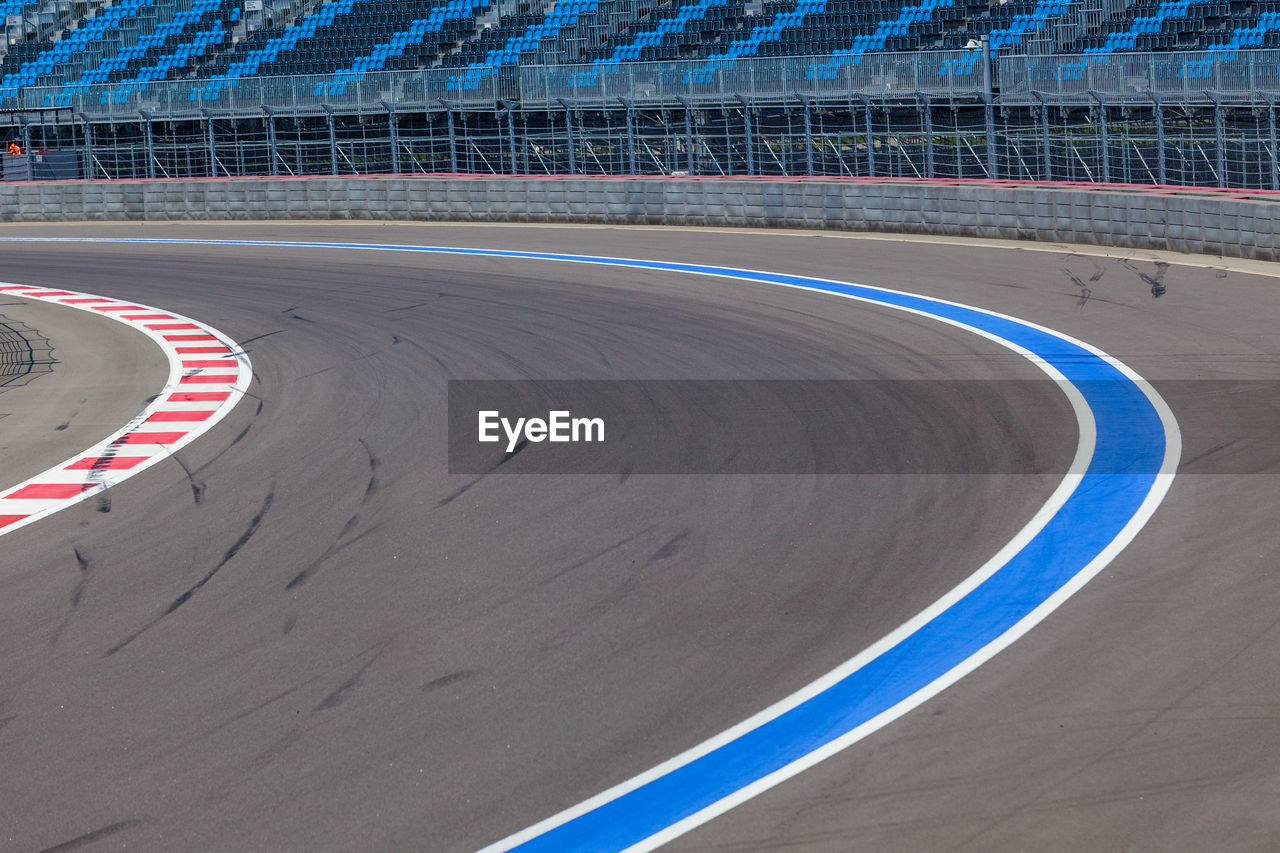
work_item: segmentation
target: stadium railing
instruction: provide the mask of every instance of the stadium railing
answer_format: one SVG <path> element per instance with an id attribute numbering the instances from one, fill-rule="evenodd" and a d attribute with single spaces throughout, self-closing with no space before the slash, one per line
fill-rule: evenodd
<path id="1" fill-rule="evenodd" d="M 176 80 L 55 87 L 28 87 L 12 92 L 12 98 L 4 98 L 5 92 L 0 91 L 4 105 L 25 108 L 45 107 L 54 96 L 59 104 L 92 119 L 135 118 L 142 112 L 162 116 L 198 116 L 206 112 L 246 114 L 261 114 L 264 109 L 284 112 L 321 113 L 327 108 L 336 110 L 385 109 L 392 107 L 438 108 L 441 98 L 457 104 L 481 103 L 492 106 L 499 99 L 516 96 L 506 79 L 494 77 L 477 89 L 461 92 L 445 89 L 453 69 L 437 69 L 420 71 L 368 72 L 358 79 L 338 81 L 330 74 L 219 79 L 217 87 L 204 80 Z"/>
<path id="2" fill-rule="evenodd" d="M 198 116 L 204 114 L 261 114 L 263 109 L 298 114 L 337 111 L 430 109 L 475 106 L 554 107 L 558 104 L 616 103 L 620 99 L 642 104 L 774 102 L 797 99 L 956 97 L 981 95 L 988 87 L 981 62 L 973 62 L 973 50 L 866 54 L 831 71 L 828 57 L 762 57 L 740 60 L 731 67 L 714 67 L 714 60 L 621 63 L 604 69 L 598 64 L 527 66 L 487 78 L 479 88 L 464 90 L 449 86 L 456 68 L 364 73 L 357 78 L 338 81 L 331 75 L 241 78 L 213 88 L 201 80 L 177 80 L 0 90 L 0 107 L 34 109 L 57 102 L 93 120 L 134 119 L 142 112 L 159 116 Z M 1280 90 L 1280 49 L 1057 56 L 1005 56 L 991 76 L 992 89 L 1002 103 L 1091 103 L 1103 99 L 1205 104 L 1221 100 L 1269 103 Z"/>
<path id="3" fill-rule="evenodd" d="M 562 100 L 577 103 L 604 102 L 622 98 L 645 104 L 690 100 L 723 103 L 741 98 L 751 101 L 776 101 L 806 95 L 816 98 L 848 96 L 853 93 L 882 98 L 923 94 L 934 96 L 969 95 L 982 91 L 984 85 L 982 67 L 970 59 L 971 51 L 948 51 L 869 54 L 831 69 L 828 57 L 786 57 L 742 59 L 730 66 L 716 60 L 623 63 L 604 69 L 599 65 L 525 66 L 519 69 L 520 99 L 524 105 L 554 104 Z"/>
<path id="4" fill-rule="evenodd" d="M 1149 101 L 1153 96 L 1171 103 L 1209 103 L 1219 98 L 1265 101 L 1267 93 L 1280 93 L 1280 49 L 1114 53 L 1077 56 L 1011 56 L 1000 59 L 998 76 L 1001 98 L 1005 101 L 1028 101 L 1039 97 L 1056 102 L 1086 103 L 1098 96 L 1109 98 L 1130 98 Z"/>

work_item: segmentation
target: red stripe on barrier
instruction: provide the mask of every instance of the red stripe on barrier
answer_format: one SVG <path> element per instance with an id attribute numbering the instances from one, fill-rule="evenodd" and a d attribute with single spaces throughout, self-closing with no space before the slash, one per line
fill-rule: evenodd
<path id="1" fill-rule="evenodd" d="M 124 315 L 123 319 L 132 321 L 145 320 L 172 320 L 177 319 L 170 315 L 162 314 L 140 314 L 138 315 Z"/>
<path id="2" fill-rule="evenodd" d="M 0 515 L 0 528 L 4 527 L 22 520 L 28 517 L 27 515 Z"/>
<path id="3" fill-rule="evenodd" d="M 230 392 L 177 392 L 170 395 L 168 402 L 222 402 L 227 400 L 230 396 Z"/>
<path id="4" fill-rule="evenodd" d="M 201 329 L 199 325 L 192 323 L 169 323 L 167 324 L 146 324 L 146 328 L 159 331 L 166 330 L 193 329 Z"/>
<path id="5" fill-rule="evenodd" d="M 115 440 L 113 444 L 119 445 L 124 444 L 159 444 L 164 445 L 176 443 L 188 433 L 184 432 L 135 432 L 127 434 Z"/>
<path id="6" fill-rule="evenodd" d="M 106 303 L 115 301 L 105 298 L 78 298 L 76 299 L 70 299 L 58 300 L 63 304 L 72 305 L 98 303 Z"/>
<path id="7" fill-rule="evenodd" d="M 109 306 L 94 306 L 91 310 L 104 312 L 127 311 L 140 311 L 147 310 L 144 306 L 128 305 L 111 305 Z"/>
<path id="8" fill-rule="evenodd" d="M 238 376 L 234 374 L 196 374 L 198 375 L 183 376 L 180 380 L 180 384 L 232 384 L 237 381 Z"/>
<path id="9" fill-rule="evenodd" d="M 47 291 L 27 291 L 22 295 L 29 296 L 43 297 L 64 296 L 75 296 L 75 293 L 67 291 L 62 291 L 51 290 Z"/>
<path id="10" fill-rule="evenodd" d="M 31 500 L 45 499 L 50 500 L 60 500 L 70 498 L 97 487 L 95 484 L 41 484 L 37 483 L 26 486 L 9 495 L 4 499 Z"/>
<path id="11" fill-rule="evenodd" d="M 198 421 L 206 420 L 215 413 L 211 411 L 166 411 L 164 412 L 157 412 L 148 417 L 145 422 L 175 422 Z"/>
<path id="12" fill-rule="evenodd" d="M 214 335 L 204 334 L 202 335 L 163 335 L 164 340 L 171 341 L 216 341 L 217 339 Z"/>
<path id="13" fill-rule="evenodd" d="M 238 366 L 238 362 L 234 360 L 216 359 L 218 360 L 197 360 L 183 361 L 182 365 L 184 369 L 194 369 L 215 368 L 236 369 Z"/>
<path id="14" fill-rule="evenodd" d="M 67 466 L 67 470 L 106 470 L 129 469 L 149 459 L 151 457 L 139 457 L 107 456 L 105 457 L 87 457 Z"/>
<path id="15" fill-rule="evenodd" d="M 231 350 L 225 346 L 214 346 L 196 347 L 193 346 L 189 347 L 176 347 L 175 350 L 178 354 L 212 354 L 216 353 L 221 354 L 231 355 Z"/>

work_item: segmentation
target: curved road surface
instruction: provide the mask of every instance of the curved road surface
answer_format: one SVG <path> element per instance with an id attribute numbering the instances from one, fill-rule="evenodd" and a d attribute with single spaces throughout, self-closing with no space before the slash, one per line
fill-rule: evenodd
<path id="1" fill-rule="evenodd" d="M 1053 490 L 1075 447 L 1076 425 L 1065 399 L 1031 364 L 985 340 L 925 319 L 812 293 L 665 273 L 487 258 L 267 247 L 6 243 L 3 279 L 131 299 L 202 320 L 245 344 L 257 374 L 248 399 L 204 438 L 118 488 L 0 540 L 0 848 L 19 850 L 470 850 L 489 844 L 660 763 L 812 681 L 920 611 L 1005 544 Z M 841 235 L 686 230 L 277 223 L 4 227 L 0 237 L 112 235 L 391 242 L 664 258 L 825 276 L 934 295 L 1010 314 L 1076 336 L 1128 362 L 1168 399 L 1184 431 L 1183 471 L 1151 523 L 1105 571 L 1027 637 L 924 706 L 848 750 L 675 841 L 678 850 L 1273 849 L 1280 845 L 1280 538 L 1276 391 L 1280 297 L 1267 268 L 1200 258 L 1187 264 L 1063 247 L 944 243 Z M 946 473 L 908 475 L 450 475 L 446 451 L 445 382 L 455 378 L 908 380 L 861 415 L 872 470 L 946 451 Z M 56 463 L 128 419 L 163 382 L 164 360 L 145 339 L 90 316 L 6 297 L 0 313 L 40 329 L 56 348 L 55 372 L 0 394 L 0 487 Z M 1000 398 L 962 392 L 990 379 L 1011 379 Z"/>

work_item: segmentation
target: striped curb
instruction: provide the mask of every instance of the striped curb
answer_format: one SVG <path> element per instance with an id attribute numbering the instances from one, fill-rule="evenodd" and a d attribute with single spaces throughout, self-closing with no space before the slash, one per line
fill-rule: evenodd
<path id="1" fill-rule="evenodd" d="M 230 412 L 246 392 L 252 377 L 251 361 L 236 343 L 219 331 L 182 315 L 140 304 L 87 293 L 0 282 L 0 293 L 59 304 L 118 321 L 148 336 L 165 352 L 170 368 L 165 386 L 147 407 L 116 432 L 81 453 L 13 487 L 0 492 L 0 535 L 12 532 L 110 488 L 166 458 L 205 433 Z"/>

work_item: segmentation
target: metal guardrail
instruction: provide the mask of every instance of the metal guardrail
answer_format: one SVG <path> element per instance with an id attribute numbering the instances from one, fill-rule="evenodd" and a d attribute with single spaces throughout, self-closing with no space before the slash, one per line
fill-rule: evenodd
<path id="1" fill-rule="evenodd" d="M 1245 51 L 1228 50 L 1151 53 L 1120 53 L 1065 56 L 1008 56 L 999 61 L 999 80 L 1001 101 L 1025 101 L 1034 99 L 1037 94 L 1050 101 L 1089 101 L 1095 98 L 1150 100 L 1152 96 L 1171 102 L 1190 103 L 1208 103 L 1218 99 L 1266 101 L 1264 93 L 1280 91 L 1280 50 L 1257 49 Z"/>
<path id="2" fill-rule="evenodd" d="M 497 70 L 438 68 L 423 70 L 230 79 L 181 80 L 0 90 L 0 108 L 68 107 L 92 120 L 136 120 L 140 114 L 176 118 L 215 114 L 261 114 L 264 109 L 289 113 L 432 110 L 445 107 L 491 106 L 501 100 L 516 108 L 556 107 L 562 102 L 576 105 L 617 104 L 621 98 L 641 105 L 691 103 L 767 103 L 806 97 L 890 100 L 897 97 L 942 97 L 972 95 L 986 90 L 981 50 L 965 50 L 806 57 L 776 57 L 744 59 L 536 66 Z M 1171 102 L 1206 103 L 1217 99 L 1267 101 L 1266 92 L 1280 92 L 1280 50 L 1254 50 L 1004 57 L 999 60 L 998 86 L 1001 102 L 1024 103 L 1042 98 L 1056 102 L 1086 102 L 1098 97 L 1114 100 L 1162 98 Z"/>
<path id="3" fill-rule="evenodd" d="M 722 60 L 695 60 L 656 62 L 600 63 L 588 65 L 526 66 L 519 69 L 521 102 L 525 105 L 553 104 L 561 100 L 577 103 L 616 102 L 621 98 L 641 104 L 684 101 L 725 103 L 741 99 L 753 102 L 776 101 L 803 95 L 818 97 L 861 95 L 880 98 L 921 94 L 933 96 L 967 95 L 983 90 L 983 72 L 979 50 L 960 50 L 825 56 L 740 59 L 730 64 Z"/>
<path id="4" fill-rule="evenodd" d="M 979 51 L 938 51 L 930 52 L 741 59 L 733 63 L 717 60 L 524 67 L 497 71 L 455 68 L 236 79 L 180 80 L 0 90 L 0 105 L 19 108 L 68 107 L 91 119 L 135 119 L 142 113 L 173 118 L 211 113 L 257 114 L 266 109 L 294 113 L 319 113 L 328 110 L 432 109 L 443 102 L 455 105 L 492 105 L 500 99 L 519 106 L 553 106 L 561 99 L 577 103 L 616 102 L 620 96 L 643 103 L 688 101 L 781 100 L 800 94 L 816 97 L 863 95 L 880 98 L 918 94 L 937 96 L 972 94 L 983 89 L 983 72 Z"/>
<path id="5" fill-rule="evenodd" d="M 460 90 L 457 86 L 458 69 L 431 69 L 411 71 L 161 81 L 52 87 L 26 87 L 0 102 L 5 106 L 32 108 L 51 106 L 69 107 L 91 119 L 135 119 L 143 112 L 160 117 L 198 116 L 204 113 L 262 114 L 263 108 L 291 113 L 323 113 L 327 108 L 341 111 L 440 108 L 440 99 L 456 104 L 493 104 L 497 99 L 513 94 L 503 89 L 504 79 L 498 75 L 485 76 L 475 88 Z"/>

